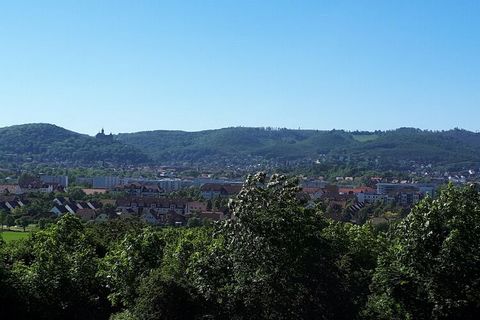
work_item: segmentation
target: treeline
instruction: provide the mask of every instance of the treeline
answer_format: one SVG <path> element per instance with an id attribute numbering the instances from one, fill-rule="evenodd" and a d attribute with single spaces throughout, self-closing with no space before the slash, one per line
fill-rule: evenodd
<path id="1" fill-rule="evenodd" d="M 119 221 L 102 224 L 85 225 L 72 215 L 66 215 L 48 229 L 36 232 L 27 240 L 0 244 L 0 314 L 18 319 L 361 319 L 474 319 L 480 310 L 480 193 L 476 185 L 459 189 L 449 185 L 436 200 L 425 199 L 403 220 L 386 232 L 379 231 L 370 225 L 361 226 L 327 220 L 321 212 L 306 208 L 298 196 L 297 182 L 278 175 L 257 174 L 249 177 L 238 197 L 230 203 L 234 218 L 209 227 L 152 229 L 137 222 Z"/>

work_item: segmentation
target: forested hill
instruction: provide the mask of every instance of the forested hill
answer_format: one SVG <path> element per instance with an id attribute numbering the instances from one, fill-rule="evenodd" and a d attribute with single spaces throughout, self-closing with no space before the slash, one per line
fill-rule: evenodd
<path id="1" fill-rule="evenodd" d="M 196 132 L 170 131 L 153 131 L 119 135 L 118 140 L 143 150 L 153 158 L 166 161 L 175 160 L 213 160 L 221 158 L 232 158 L 245 159 L 251 157 L 259 157 L 271 160 L 291 160 L 309 157 L 315 158 L 322 154 L 328 153 L 339 147 L 350 147 L 356 144 L 351 135 L 338 131 L 283 130 L 271 130 L 260 128 L 249 128 L 238 127 Z"/>
<path id="2" fill-rule="evenodd" d="M 271 160 L 294 160 L 310 158 L 317 159 L 321 157 L 359 159 L 379 159 L 384 162 L 407 162 L 412 161 L 446 165 L 462 163 L 480 163 L 480 134 L 458 129 L 446 131 L 425 131 L 417 129 L 405 128 L 389 131 L 361 132 L 348 132 L 341 130 L 324 131 L 312 130 L 292 130 L 284 129 L 276 130 L 260 128 L 248 128 L 238 127 L 196 132 L 168 131 L 152 131 L 118 135 L 119 140 L 142 150 L 154 159 L 165 161 L 178 161 L 213 160 L 222 158 L 245 159 L 252 157 L 258 157 Z"/>
<path id="3" fill-rule="evenodd" d="M 141 164 L 150 162 L 170 164 L 185 162 L 234 163 L 255 163 L 259 160 L 279 161 L 329 159 L 348 159 L 352 161 L 372 161 L 393 164 L 401 162 L 407 163 L 412 161 L 439 165 L 472 164 L 480 164 L 480 134 L 458 129 L 434 132 L 408 128 L 386 131 L 364 132 L 349 132 L 341 130 L 322 131 L 314 130 L 300 130 L 239 127 L 193 132 L 159 130 L 115 135 L 112 141 L 99 139 L 70 131 L 51 124 L 27 124 L 0 128 L 0 161 L 25 161 L 64 162 L 84 164 L 102 161 L 121 164 Z"/>
<path id="4" fill-rule="evenodd" d="M 26 124 L 0 128 L 0 160 L 7 162 L 22 162 L 27 161 L 50 162 L 65 162 L 77 164 L 89 164 L 100 161 L 122 164 L 127 163 L 143 163 L 149 160 L 147 156 L 141 151 L 132 146 L 126 145 L 118 141 L 102 141 L 90 136 L 73 132 L 54 125 L 41 123 L 39 124 Z"/>

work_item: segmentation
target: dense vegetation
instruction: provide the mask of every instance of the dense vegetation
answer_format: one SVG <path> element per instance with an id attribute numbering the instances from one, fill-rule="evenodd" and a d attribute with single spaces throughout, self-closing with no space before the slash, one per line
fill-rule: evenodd
<path id="1" fill-rule="evenodd" d="M 278 159 L 282 160 L 297 159 L 304 157 L 316 157 L 320 154 L 328 153 L 336 147 L 352 145 L 355 141 L 352 137 L 341 132 L 331 131 L 332 132 L 307 130 L 274 130 L 259 128 L 244 128 L 238 127 L 196 132 L 168 131 L 160 131 L 142 132 L 130 134 L 122 134 L 118 135 L 119 140 L 149 152 L 152 157 L 166 161 L 174 159 L 179 160 L 203 159 L 207 158 L 228 156 L 233 158 L 237 156 L 243 157 L 248 156 L 253 157 L 257 156 L 268 159 Z"/>
<path id="2" fill-rule="evenodd" d="M 369 225 L 361 226 L 327 220 L 320 211 L 305 208 L 298 196 L 297 182 L 276 175 L 269 178 L 263 174 L 249 177 L 239 195 L 230 205 L 235 218 L 218 223 L 213 226 L 153 229 L 135 221 L 114 221 L 102 224 L 83 224 L 74 216 L 66 215 L 46 230 L 35 232 L 29 239 L 0 244 L 0 315 L 17 319 L 312 319 L 473 319 L 480 310 L 480 260 L 478 231 L 480 227 L 480 191 L 475 185 L 462 188 L 447 187 L 437 200 L 425 199 L 401 222 L 385 234 Z"/>
<path id="3" fill-rule="evenodd" d="M 344 166 L 349 171 L 408 169 L 413 162 L 434 165 L 439 168 L 452 169 L 461 169 L 467 167 L 478 167 L 480 163 L 480 134 L 458 129 L 438 132 L 406 128 L 391 131 L 361 132 L 302 130 L 259 128 L 229 128 L 196 132 L 170 131 L 152 131 L 116 135 L 112 141 L 106 141 L 72 132 L 50 124 L 29 124 L 24 125 L 0 128 L 0 162 L 64 162 L 72 164 L 89 164 L 101 161 L 117 164 L 142 164 L 151 161 L 169 164 L 188 162 L 193 163 L 238 164 L 254 164 L 264 162 L 280 166 L 292 161 L 306 161 L 310 165 L 317 159 L 321 160 L 316 171 L 323 171 L 320 167 Z"/>
<path id="4" fill-rule="evenodd" d="M 458 129 L 447 131 L 437 132 L 406 128 L 383 132 L 348 132 L 340 130 L 325 131 L 311 130 L 292 130 L 284 129 L 276 130 L 260 128 L 227 128 L 225 129 L 196 132 L 166 131 L 154 131 L 118 135 L 119 140 L 136 147 L 158 160 L 169 161 L 218 159 L 224 157 L 245 159 L 257 157 L 277 161 L 326 158 L 328 160 L 351 162 L 365 161 L 364 165 L 373 168 L 379 164 L 386 169 L 397 168 L 401 162 L 408 164 L 412 161 L 423 163 L 430 163 L 442 166 L 460 166 L 474 163 L 478 165 L 480 161 L 480 134 Z"/>
<path id="5" fill-rule="evenodd" d="M 141 151 L 117 141 L 102 141 L 86 135 L 82 135 L 50 124 L 29 124 L 0 128 L 0 160 L 14 162 L 30 161 L 45 162 L 65 162 L 77 164 L 89 164 L 100 161 L 115 163 L 142 163 L 147 161 L 148 159 Z"/>

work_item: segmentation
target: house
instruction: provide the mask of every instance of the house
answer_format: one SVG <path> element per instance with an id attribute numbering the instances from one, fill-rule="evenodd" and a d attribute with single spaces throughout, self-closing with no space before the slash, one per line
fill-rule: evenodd
<path id="1" fill-rule="evenodd" d="M 309 195 L 311 200 L 317 200 L 321 198 L 324 194 L 325 193 L 323 188 L 315 187 L 305 187 L 301 190 L 304 192 L 308 194 Z"/>
<path id="2" fill-rule="evenodd" d="M 69 181 L 68 176 L 59 176 L 45 175 L 41 175 L 40 177 L 40 181 L 45 184 L 59 185 L 60 186 L 65 188 L 68 187 L 69 183 Z"/>
<path id="3" fill-rule="evenodd" d="M 228 196 L 227 192 L 224 188 L 223 185 L 210 183 L 209 183 L 202 185 L 200 190 L 203 198 L 209 200 L 220 197 L 224 197 Z"/>
<path id="4" fill-rule="evenodd" d="M 65 214 L 69 212 L 66 208 L 62 205 L 55 204 L 53 208 L 49 211 L 52 213 L 56 215 L 56 216 L 60 216 Z"/>
<path id="5" fill-rule="evenodd" d="M 0 196 L 0 209 L 2 209 L 6 211 L 12 211 L 16 208 L 18 207 L 22 207 L 29 203 L 28 202 L 28 201 L 23 199 L 21 196 L 13 195 L 9 195 L 5 196 Z"/>
<path id="6" fill-rule="evenodd" d="M 171 225 L 184 225 L 188 219 L 192 215 L 207 219 L 216 220 L 221 220 L 225 218 L 224 212 L 207 212 L 207 204 L 203 202 L 193 201 L 188 201 L 184 199 L 175 199 L 139 197 L 125 197 L 117 200 L 117 216 L 121 218 L 134 217 L 138 217 L 150 224 Z"/>
<path id="7" fill-rule="evenodd" d="M 207 203 L 205 202 L 194 201 L 190 202 L 187 202 L 186 207 L 185 213 L 190 214 L 196 212 L 202 212 L 207 211 Z"/>
<path id="8" fill-rule="evenodd" d="M 339 190 L 338 186 L 334 185 L 327 185 L 322 189 L 323 193 L 322 197 L 325 198 L 334 198 L 338 196 L 339 194 Z"/>
<path id="9" fill-rule="evenodd" d="M 65 204 L 64 205 L 65 209 L 67 209 L 69 213 L 74 214 L 75 214 L 79 209 L 76 204 L 76 203 L 69 202 Z"/>
<path id="10" fill-rule="evenodd" d="M 159 197 L 165 194 L 165 191 L 158 185 L 146 185 L 136 182 L 125 185 L 117 186 L 113 189 L 113 193 L 123 193 L 131 197 Z"/>
<path id="11" fill-rule="evenodd" d="M 373 193 L 366 193 L 360 192 L 362 193 L 357 194 L 357 201 L 361 203 L 366 203 L 385 202 L 393 202 L 393 199 L 389 198 L 389 196 L 388 195 Z"/>
<path id="12" fill-rule="evenodd" d="M 178 226 L 179 225 L 185 225 L 187 220 L 186 216 L 182 214 L 179 214 L 174 211 L 170 211 L 166 214 L 165 219 L 165 224 Z"/>
<path id="13" fill-rule="evenodd" d="M 42 182 L 39 178 L 35 177 L 28 177 L 21 181 L 19 184 L 20 193 L 32 193 L 36 192 L 41 193 L 50 193 L 57 189 L 58 184 L 56 183 L 46 183 Z"/>
<path id="14" fill-rule="evenodd" d="M 154 225 L 158 224 L 158 220 L 157 218 L 152 212 L 148 211 L 148 212 L 142 214 L 140 218 L 144 221 L 149 224 Z"/>
<path id="15" fill-rule="evenodd" d="M 58 205 L 62 205 L 68 201 L 68 199 L 63 197 L 56 197 L 53 201 L 54 203 Z"/>
<path id="16" fill-rule="evenodd" d="M 376 190 L 372 188 L 368 187 L 351 188 L 347 188 L 343 187 L 345 188 L 339 188 L 338 192 L 340 193 L 338 194 L 346 194 L 355 195 L 359 193 L 374 193 Z"/>
<path id="17" fill-rule="evenodd" d="M 209 200 L 211 200 L 220 197 L 224 198 L 238 194 L 242 190 L 242 185 L 238 184 L 223 184 L 211 183 L 207 183 L 202 185 L 200 190 L 203 198 Z"/>
<path id="18" fill-rule="evenodd" d="M 81 190 L 87 195 L 105 194 L 109 191 L 105 189 L 102 189 L 86 188 Z"/>
<path id="19" fill-rule="evenodd" d="M 1 186 L 0 184 L 0 195 L 17 195 L 21 194 L 21 188 L 17 185 L 6 184 L 2 184 Z"/>
<path id="20" fill-rule="evenodd" d="M 216 221 L 224 220 L 225 218 L 225 216 L 223 212 L 199 212 L 201 213 L 196 213 L 195 216 L 203 220 L 204 219 Z"/>
<path id="21" fill-rule="evenodd" d="M 5 204 L 5 203 L 0 201 L 0 211 L 10 211 L 10 210 Z"/>
<path id="22" fill-rule="evenodd" d="M 156 214 L 166 214 L 171 211 L 175 212 L 178 214 L 185 214 L 186 210 L 187 202 L 186 200 L 178 199 L 174 200 L 162 198 L 134 197 L 132 198 L 122 198 L 117 200 L 117 210 L 120 212 L 127 212 L 130 210 L 135 213 L 140 215 L 149 210 Z"/>
<path id="23" fill-rule="evenodd" d="M 53 207 L 50 212 L 58 216 L 60 216 L 66 213 L 77 214 L 81 210 L 88 210 L 83 212 L 82 216 L 87 216 L 86 212 L 90 212 L 89 210 L 93 210 L 95 212 L 101 208 L 101 204 L 94 202 L 87 201 L 83 201 L 75 202 L 77 201 L 72 201 L 68 198 L 60 197 L 56 197 L 53 201 Z"/>
<path id="24" fill-rule="evenodd" d="M 76 213 L 75 215 L 79 217 L 84 221 L 94 220 L 96 216 L 96 211 L 92 209 L 88 208 L 84 208 L 86 209 L 79 209 Z"/>
<path id="25" fill-rule="evenodd" d="M 41 183 L 43 184 L 31 184 L 24 186 L 20 186 L 20 193 L 50 193 L 56 190 L 56 185 L 50 184 L 45 184 Z"/>
<path id="26" fill-rule="evenodd" d="M 224 188 L 227 193 L 228 196 L 234 196 L 239 194 L 243 187 L 243 185 L 241 184 L 226 184 L 228 185 L 224 185 Z"/>

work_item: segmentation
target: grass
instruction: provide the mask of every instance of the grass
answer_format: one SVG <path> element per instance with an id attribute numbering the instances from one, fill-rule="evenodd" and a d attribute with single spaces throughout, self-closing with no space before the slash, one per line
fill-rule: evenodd
<path id="1" fill-rule="evenodd" d="M 2 232 L 0 232 L 1 237 L 7 242 L 9 242 L 13 241 L 27 238 L 30 234 L 30 232 L 16 231 L 10 231 L 6 230 Z"/>

